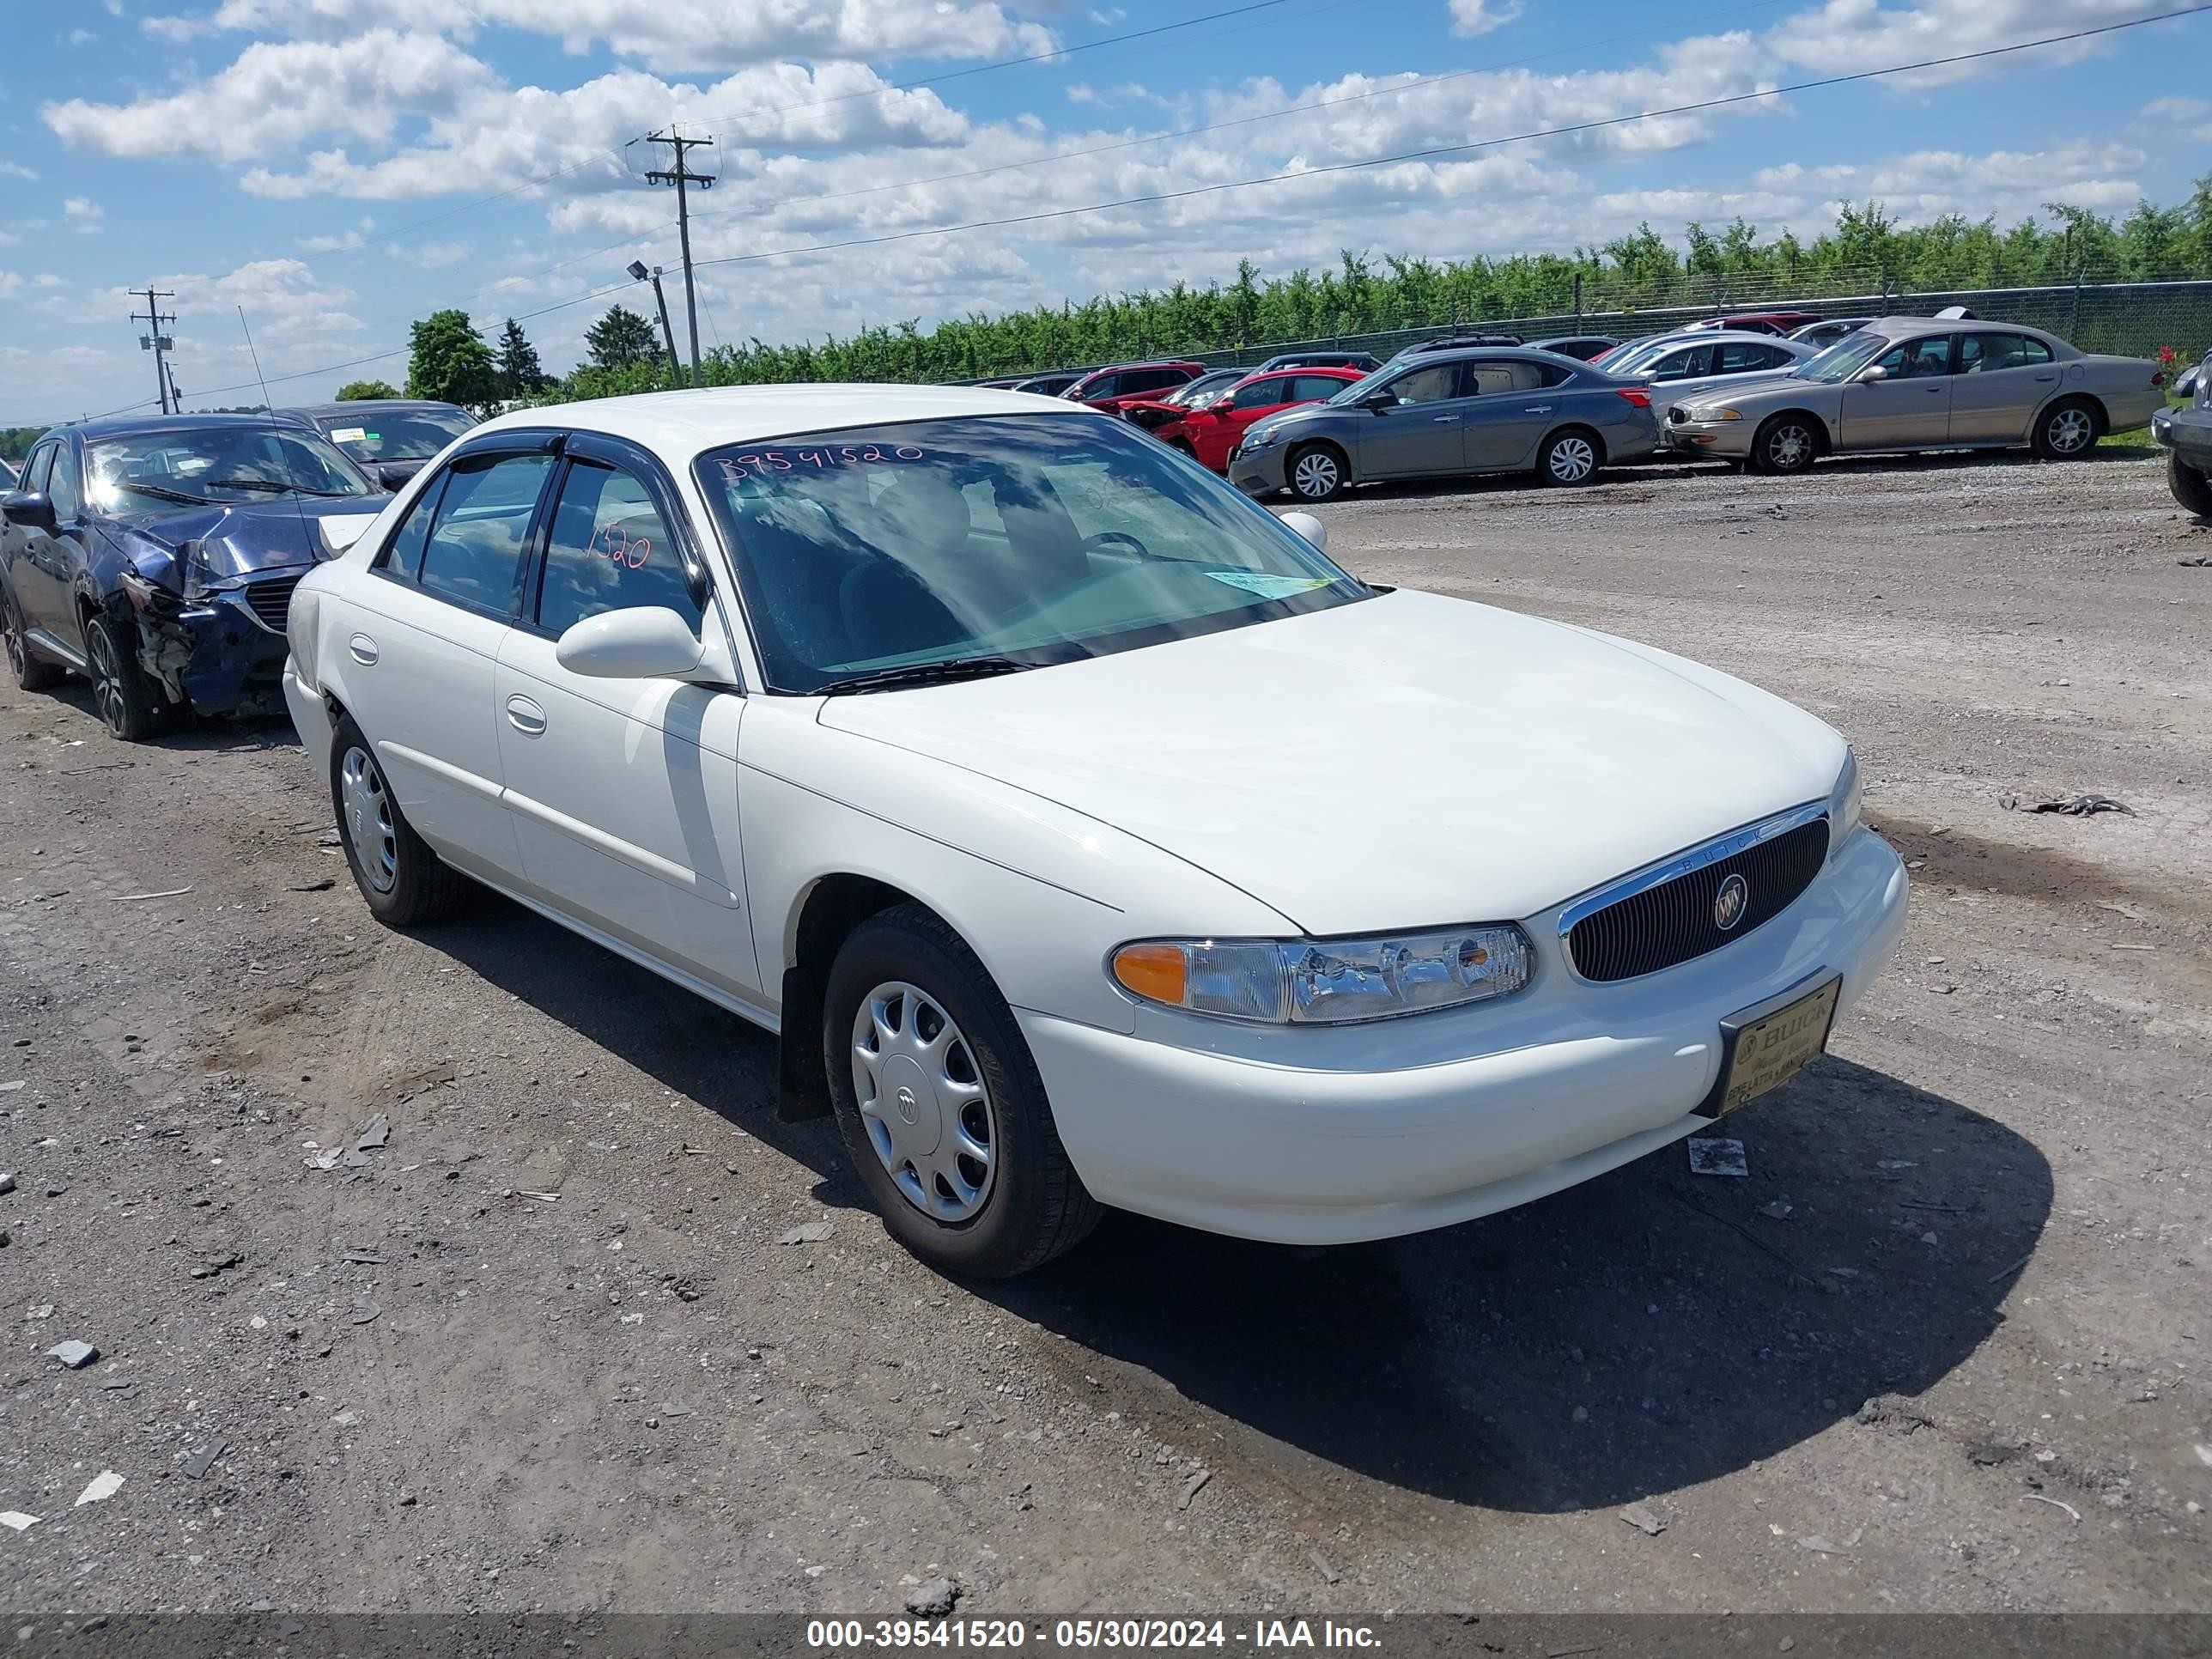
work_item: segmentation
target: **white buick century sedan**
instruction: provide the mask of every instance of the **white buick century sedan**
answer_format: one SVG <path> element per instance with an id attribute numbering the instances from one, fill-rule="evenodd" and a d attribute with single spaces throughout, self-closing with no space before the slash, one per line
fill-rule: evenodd
<path id="1" fill-rule="evenodd" d="M 1106 1206 L 1255 1238 L 1325 1244 L 1436 1228 L 1539 1198 L 1675 1141 L 1790 1079 L 1878 968 L 1903 927 L 1907 880 L 1892 849 L 1863 824 L 1852 753 L 1821 720 L 1727 675 L 1638 644 L 1458 599 L 1366 586 L 1328 560 L 1317 520 L 1277 518 L 1130 425 L 1058 401 L 985 391 L 859 386 L 696 391 L 515 412 L 470 431 L 424 470 L 339 558 L 307 576 L 291 605 L 286 693 L 309 756 L 327 776 L 351 870 L 372 912 L 399 928 L 432 922 L 479 883 L 780 1035 L 782 1112 L 830 1113 L 890 1231 L 932 1262 L 977 1275 L 1019 1273 L 1079 1241 Z"/>

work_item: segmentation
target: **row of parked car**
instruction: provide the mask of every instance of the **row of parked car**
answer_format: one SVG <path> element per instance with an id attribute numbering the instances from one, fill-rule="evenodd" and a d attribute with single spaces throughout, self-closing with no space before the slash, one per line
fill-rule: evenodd
<path id="1" fill-rule="evenodd" d="M 1526 471 L 1547 484 L 1584 484 L 1601 468 L 1663 456 L 1726 459 L 1772 474 L 1801 471 L 1827 453 L 2028 446 L 2053 460 L 2087 455 L 2103 434 L 2142 428 L 2166 403 L 2164 369 L 2149 360 L 2086 353 L 2040 329 L 1984 322 L 1956 307 L 1931 318 L 1829 318 L 1790 310 L 1717 315 L 1672 331 L 1626 342 L 1591 335 L 1525 343 L 1510 335 L 1473 335 L 1419 342 L 1383 363 L 1364 353 L 1287 353 L 1253 368 L 1209 369 L 1195 362 L 1132 364 L 1010 385 L 1012 390 L 1042 390 L 1121 416 L 1254 494 L 1325 502 L 1360 483 Z"/>

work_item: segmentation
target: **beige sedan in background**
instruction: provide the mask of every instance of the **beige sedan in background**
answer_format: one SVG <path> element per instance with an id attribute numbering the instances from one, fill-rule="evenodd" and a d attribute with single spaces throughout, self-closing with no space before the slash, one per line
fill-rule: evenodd
<path id="1" fill-rule="evenodd" d="M 1669 410 L 1662 441 L 1674 453 L 1732 459 L 1771 474 L 1797 473 L 1826 453 L 2031 447 L 2047 459 L 2086 456 L 2103 434 L 2144 427 L 2164 402 L 2163 374 L 2150 360 L 2087 353 L 2040 330 L 1969 319 L 1893 317 L 1873 322 L 1782 377 L 1732 394 L 1717 392 L 1676 404 Z"/>

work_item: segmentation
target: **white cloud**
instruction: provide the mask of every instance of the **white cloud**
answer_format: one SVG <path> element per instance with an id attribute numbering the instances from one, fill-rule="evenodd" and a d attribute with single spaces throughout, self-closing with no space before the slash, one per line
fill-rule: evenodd
<path id="1" fill-rule="evenodd" d="M 1824 3 L 1778 22 L 1765 37 L 1765 46 L 1784 62 L 1815 74 L 1847 72 L 1975 52 L 2141 18 L 2180 13 L 2197 0 L 1918 0 L 1917 3 L 1884 10 L 1877 0 L 1825 0 Z M 1957 81 L 2007 66 L 2072 63 L 2106 49 L 2107 43 L 2094 39 L 1892 78 L 1892 87 L 1921 88 Z"/>
<path id="2" fill-rule="evenodd" d="M 11 177 L 34 181 L 40 176 L 31 168 L 12 161 L 0 160 L 0 177 Z"/>
<path id="3" fill-rule="evenodd" d="M 219 28 L 343 41 L 378 25 L 447 32 L 466 39 L 485 27 L 514 28 L 556 39 L 573 54 L 600 47 L 664 71 L 720 70 L 775 60 L 879 57 L 970 59 L 1050 52 L 1058 43 L 1049 29 L 1018 21 L 1000 4 L 969 0 L 783 0 L 775 3 L 737 4 L 729 0 L 222 0 L 206 21 Z"/>
<path id="4" fill-rule="evenodd" d="M 21 291 L 25 281 L 20 274 L 10 270 L 0 270 L 0 299 L 12 298 Z"/>
<path id="5" fill-rule="evenodd" d="M 317 134 L 333 131 L 368 142 L 387 142 L 402 114 L 437 114 L 455 110 L 466 93 L 487 84 L 490 74 L 481 63 L 437 36 L 375 29 L 342 43 L 256 43 L 228 67 L 171 95 L 110 106 L 75 100 L 44 106 L 41 117 L 64 141 L 115 155 L 137 156 L 198 154 L 230 161 L 246 161 Z"/>
<path id="6" fill-rule="evenodd" d="M 2170 119 L 2185 121 L 2212 113 L 2212 103 L 2201 99 L 2179 97 L 2161 97 L 2145 104 L 2139 112 L 2142 117 L 2150 119 Z"/>
<path id="7" fill-rule="evenodd" d="M 98 38 L 93 31 L 79 27 L 71 30 L 65 38 L 65 44 L 72 47 L 77 47 L 89 43 Z"/>
<path id="8" fill-rule="evenodd" d="M 95 234 L 100 230 L 106 210 L 101 205 L 85 197 L 72 197 L 65 199 L 63 205 L 64 220 L 70 228 L 81 234 Z"/>
<path id="9" fill-rule="evenodd" d="M 1449 0 L 1453 33 L 1466 36 L 1480 36 L 1511 23 L 1520 17 L 1523 9 L 1522 0 Z"/>

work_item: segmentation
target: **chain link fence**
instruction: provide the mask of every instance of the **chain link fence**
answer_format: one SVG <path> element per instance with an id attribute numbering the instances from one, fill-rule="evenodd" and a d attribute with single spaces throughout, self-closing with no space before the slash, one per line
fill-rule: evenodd
<path id="1" fill-rule="evenodd" d="M 2152 358 L 2170 345 L 2181 362 L 2197 362 L 2212 346 L 2212 280 L 2075 283 L 2027 287 L 1912 290 L 1883 283 L 1860 291 L 1833 291 L 1845 285 L 1830 282 L 1820 292 L 1790 291 L 1784 282 L 1765 279 L 1711 284 L 1711 297 L 1605 309 L 1586 307 L 1521 315 L 1467 316 L 1455 313 L 1389 330 L 1337 333 L 1233 349 L 1176 354 L 1217 367 L 1248 367 L 1284 352 L 1308 349 L 1365 351 L 1382 359 L 1418 341 L 1455 333 L 1505 332 L 1529 340 L 1577 335 L 1607 335 L 1624 339 L 1663 332 L 1723 312 L 1782 309 L 1811 311 L 1826 317 L 1933 314 L 1942 308 L 1962 305 L 1983 320 L 2016 323 L 2045 330 L 2086 350 Z"/>

